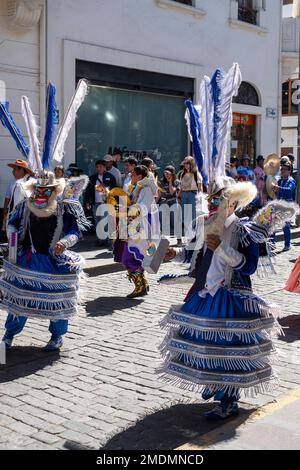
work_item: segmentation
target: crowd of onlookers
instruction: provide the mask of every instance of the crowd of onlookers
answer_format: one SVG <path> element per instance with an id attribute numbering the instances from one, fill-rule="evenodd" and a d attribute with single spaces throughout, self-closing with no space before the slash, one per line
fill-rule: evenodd
<path id="1" fill-rule="evenodd" d="M 204 186 L 194 158 L 189 155 L 184 159 L 178 171 L 171 165 L 161 168 L 162 172 L 158 173 L 159 169 L 151 158 L 146 157 L 139 161 L 131 155 L 122 162 L 123 172 L 118 168 L 120 159 L 118 156 L 108 154 L 95 161 L 95 173 L 89 176 L 89 183 L 82 198 L 82 203 L 86 214 L 94 218 L 95 225 L 108 213 L 99 214 L 99 206 L 106 204 L 108 192 L 115 188 L 121 188 L 124 192 L 129 193 L 133 175 L 136 168 L 141 166 L 146 167 L 157 183 L 157 189 L 156 202 L 160 208 L 166 205 L 173 209 L 169 213 L 170 220 L 169 231 L 166 235 L 175 235 L 180 243 L 181 236 L 185 235 L 187 227 L 181 224 L 180 233 L 174 231 L 175 222 L 180 215 L 181 221 L 194 220 L 196 216 L 196 195 L 207 190 Z M 260 154 L 256 159 L 256 164 L 251 166 L 251 160 L 248 154 L 239 159 L 232 157 L 226 165 L 226 174 L 238 181 L 249 181 L 257 186 L 258 196 L 253 205 L 261 208 L 270 198 L 266 190 L 266 175 L 264 170 L 265 158 Z M 281 158 L 280 167 L 273 189 L 277 198 L 294 201 L 296 188 L 294 164 L 294 158 L 292 154 Z M 18 201 L 26 196 L 22 193 L 22 182 L 33 176 L 26 161 L 18 160 L 11 164 L 15 181 L 8 188 L 4 208 L 4 215 L 9 214 Z M 69 165 L 67 169 L 60 165 L 56 167 L 54 171 L 57 179 L 75 177 L 80 176 L 84 172 L 74 163 Z M 285 249 L 290 248 L 290 228 L 286 227 Z M 110 246 L 110 239 L 99 240 L 99 244 Z M 189 217 L 185 217 L 185 211 L 189 211 Z M 161 224 L 163 233 L 165 224 Z"/>

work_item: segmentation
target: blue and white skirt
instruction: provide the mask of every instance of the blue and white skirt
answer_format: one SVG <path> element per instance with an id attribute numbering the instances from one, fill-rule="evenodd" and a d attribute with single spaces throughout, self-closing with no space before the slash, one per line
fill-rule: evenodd
<path id="1" fill-rule="evenodd" d="M 222 391 L 232 395 L 237 395 L 241 391 L 246 395 L 254 395 L 259 392 L 270 391 L 278 385 L 278 380 L 271 367 L 275 351 L 272 342 L 272 338 L 282 333 L 281 328 L 274 316 L 279 314 L 278 308 L 275 304 L 271 304 L 249 292 L 242 292 L 221 287 L 213 297 L 208 294 L 203 298 L 196 293 L 191 294 L 184 305 L 172 306 L 165 318 L 161 321 L 161 326 L 168 331 L 160 349 L 165 360 L 164 365 L 159 370 L 164 380 L 185 389 L 196 391 L 212 393 Z"/>
<path id="2" fill-rule="evenodd" d="M 67 251 L 61 256 L 54 257 L 36 253 L 23 253 L 18 256 L 17 264 L 13 264 L 8 261 L 4 261 L 4 272 L 0 280 L 0 289 L 2 293 L 3 299 L 1 306 L 13 315 L 40 318 L 44 318 L 48 320 L 57 320 L 68 319 L 77 313 L 78 309 L 79 291 L 79 279 L 82 271 L 80 265 L 82 260 L 80 256 L 72 252 Z"/>

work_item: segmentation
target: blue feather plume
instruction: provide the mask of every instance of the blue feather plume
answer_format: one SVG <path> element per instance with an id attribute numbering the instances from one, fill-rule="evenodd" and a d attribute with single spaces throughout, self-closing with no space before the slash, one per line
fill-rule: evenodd
<path id="1" fill-rule="evenodd" d="M 55 128 L 57 121 L 57 108 L 55 98 L 56 90 L 55 86 L 51 83 L 49 83 L 47 91 L 47 108 L 46 127 L 44 141 L 43 153 L 42 160 L 42 164 L 44 169 L 49 169 L 52 152 L 52 146 L 54 138 Z"/>
<path id="2" fill-rule="evenodd" d="M 8 103 L 0 103 L 0 120 L 4 127 L 8 129 L 18 148 L 21 152 L 24 158 L 27 159 L 29 152 L 29 148 L 22 136 L 20 131 L 17 126 L 13 118 L 8 110 Z"/>
<path id="3" fill-rule="evenodd" d="M 217 140 L 219 132 L 219 128 L 221 121 L 220 111 L 221 101 L 222 79 L 223 81 L 224 76 L 223 72 L 219 69 L 217 69 L 212 77 L 210 84 L 211 84 L 212 95 L 214 103 L 213 129 L 213 141 L 212 158 L 214 165 L 218 154 L 217 144 Z"/>
<path id="4" fill-rule="evenodd" d="M 188 125 L 191 138 L 193 150 L 193 154 L 199 170 L 202 176 L 204 184 L 206 184 L 207 180 L 206 174 L 204 173 L 203 166 L 203 155 L 201 145 L 201 127 L 200 123 L 199 114 L 197 110 L 193 104 L 191 100 L 185 100 L 185 104 L 188 110 L 189 126 Z"/>

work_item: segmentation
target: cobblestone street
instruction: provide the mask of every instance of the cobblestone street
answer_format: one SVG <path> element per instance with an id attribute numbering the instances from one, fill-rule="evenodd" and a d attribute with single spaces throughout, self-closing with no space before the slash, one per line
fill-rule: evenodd
<path id="1" fill-rule="evenodd" d="M 174 449 L 213 429 L 216 425 L 207 423 L 201 416 L 203 411 L 211 407 L 211 403 L 203 403 L 197 395 L 164 384 L 154 373 L 160 362 L 158 346 L 164 336 L 158 325 L 160 320 L 167 311 L 170 303 L 181 303 L 189 285 L 157 285 L 155 275 L 150 276 L 151 294 L 143 299 L 128 300 L 124 297 L 132 288 L 123 272 L 88 277 L 84 293 L 85 303 L 79 316 L 73 319 L 60 354 L 46 354 L 41 349 L 49 338 L 47 323 L 30 320 L 22 335 L 16 338 L 14 347 L 7 355 L 7 364 L 0 366 L 0 449 Z M 292 389 L 300 386 L 300 333 L 299 296 L 283 292 L 282 287 L 292 267 L 291 261 L 298 257 L 300 243 L 296 239 L 290 252 L 279 254 L 276 259 L 277 275 L 267 279 L 254 278 L 254 288 L 257 293 L 279 304 L 284 315 L 280 322 L 285 329 L 285 336 L 276 341 L 279 351 L 277 371 L 281 380 L 280 388 L 271 395 L 261 395 L 255 399 L 243 400 L 242 420 L 246 420 L 256 405 L 261 406 Z M 178 271 L 178 266 L 169 262 L 162 267 L 161 274 Z M 5 313 L 1 311 L 1 331 L 5 320 Z"/>

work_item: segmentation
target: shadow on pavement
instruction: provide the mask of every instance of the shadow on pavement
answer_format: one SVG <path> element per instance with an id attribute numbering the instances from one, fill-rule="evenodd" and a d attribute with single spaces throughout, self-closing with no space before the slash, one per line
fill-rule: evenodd
<path id="1" fill-rule="evenodd" d="M 93 300 L 86 303 L 85 308 L 88 315 L 92 317 L 98 316 L 102 316 L 111 315 L 114 311 L 119 310 L 124 310 L 132 308 L 137 306 L 144 301 L 142 299 L 128 299 L 125 297 L 100 297 L 97 299 Z"/>
<path id="2" fill-rule="evenodd" d="M 202 415 L 202 413 L 214 407 L 215 403 L 204 404 L 200 404 L 181 404 L 175 405 L 168 409 L 161 410 L 147 416 L 132 426 L 111 438 L 100 450 L 172 450 L 191 442 L 200 446 L 209 443 L 211 445 L 216 443 L 233 437 L 236 433 L 236 429 L 247 420 L 254 410 L 249 410 L 241 409 L 239 416 L 228 420 L 221 433 L 213 433 L 208 437 L 204 435 L 225 425 L 224 421 L 218 422 L 208 422 Z"/>
<path id="3" fill-rule="evenodd" d="M 300 339 L 300 315 L 290 315 L 286 317 L 279 319 L 279 323 L 284 329 L 285 336 L 280 336 L 278 340 L 283 341 L 289 343 L 296 341 Z"/>
<path id="4" fill-rule="evenodd" d="M 6 365 L 0 365 L 0 383 L 9 382 L 21 377 L 25 377 L 31 375 L 47 366 L 51 365 L 60 358 L 59 352 L 44 352 L 41 348 L 33 347 L 19 347 L 15 346 L 6 353 Z"/>

